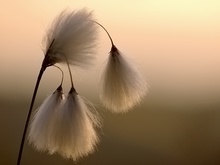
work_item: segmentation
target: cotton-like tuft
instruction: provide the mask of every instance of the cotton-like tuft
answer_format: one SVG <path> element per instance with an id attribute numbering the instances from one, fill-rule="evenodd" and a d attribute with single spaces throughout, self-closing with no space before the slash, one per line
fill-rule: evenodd
<path id="1" fill-rule="evenodd" d="M 92 63 L 97 46 L 98 33 L 98 29 L 97 25 L 93 22 L 94 20 L 92 12 L 86 9 L 82 9 L 77 11 L 71 11 L 65 10 L 59 14 L 49 28 L 44 39 L 45 50 L 45 54 L 49 60 L 50 65 L 57 63 L 66 63 L 66 59 L 72 65 L 82 67 Z"/>
<path id="2" fill-rule="evenodd" d="M 43 103 L 36 112 L 34 116 L 33 120 L 30 126 L 30 130 L 28 138 L 29 138 L 29 142 L 33 144 L 36 149 L 40 151 L 47 151 L 51 154 L 55 149 L 55 147 L 53 143 L 53 132 L 56 127 L 56 115 L 57 111 L 62 105 L 64 98 L 62 91 L 62 87 L 60 85 L 54 93 L 48 96 Z"/>
<path id="3" fill-rule="evenodd" d="M 75 89 L 72 88 L 67 97 L 62 109 L 60 109 L 60 110 L 57 117 L 57 126 L 54 138 L 55 140 L 55 144 L 57 148 L 56 152 L 58 153 L 65 158 L 72 159 L 75 161 L 82 157 L 87 155 L 93 152 L 99 140 L 95 128 L 99 122 L 97 121 L 91 121 L 93 120 L 97 120 L 98 118 L 94 116 L 95 114 L 91 112 L 89 108 L 81 97 L 76 93 Z"/>
<path id="4" fill-rule="evenodd" d="M 122 55 L 117 48 L 113 45 L 112 49 L 110 53 L 108 61 L 103 73 L 102 77 L 101 86 L 101 99 L 104 104 L 107 108 L 113 112 L 118 113 L 122 113 L 126 112 L 131 109 L 134 105 L 136 105 L 141 101 L 142 97 L 146 94 L 147 90 L 147 85 L 145 81 L 141 75 L 135 67 L 123 56 Z"/>

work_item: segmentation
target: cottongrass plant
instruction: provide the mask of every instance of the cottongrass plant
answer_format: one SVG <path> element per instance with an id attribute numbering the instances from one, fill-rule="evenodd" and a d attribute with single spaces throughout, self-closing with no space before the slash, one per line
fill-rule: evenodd
<path id="1" fill-rule="evenodd" d="M 85 9 L 81 9 L 83 10 L 69 12 L 68 10 L 65 10 L 59 14 L 55 20 L 54 20 L 49 28 L 45 37 L 44 38 L 43 43 L 45 47 L 44 53 L 48 56 L 47 63 L 48 65 L 52 65 L 56 63 L 66 63 L 66 58 L 70 64 L 75 66 L 84 67 L 89 64 L 91 64 L 95 58 L 94 56 L 96 52 L 98 35 L 98 29 L 96 25 L 90 20 L 94 20 L 92 12 Z"/>
<path id="2" fill-rule="evenodd" d="M 117 48 L 113 45 L 111 50 L 110 53 L 106 67 L 102 76 L 101 93 L 101 98 L 105 106 L 110 110 L 115 113 L 124 113 L 130 110 L 133 106 L 138 104 L 146 93 L 147 91 L 147 86 L 142 76 L 134 66 L 127 60 Z"/>
<path id="3" fill-rule="evenodd" d="M 100 126 L 99 118 L 91 110 L 92 107 L 86 104 L 86 101 L 80 96 L 78 94 L 73 87 L 71 89 L 66 98 L 63 95 L 61 86 L 59 86 L 56 91 L 45 99 L 45 100 L 34 116 L 33 120 L 30 126 L 29 140 L 34 146 L 37 150 L 41 151 L 45 151 L 51 154 L 57 153 L 66 158 L 71 159 L 75 161 L 81 157 L 85 156 L 94 151 L 95 147 L 99 140 L 99 139 L 94 127 L 96 126 Z"/>
<path id="4" fill-rule="evenodd" d="M 120 52 L 114 44 L 112 39 L 110 35 L 106 29 L 100 24 L 98 23 L 106 32 L 110 38 L 112 47 L 111 48 L 108 59 L 107 64 L 104 69 L 102 76 L 101 85 L 101 99 L 105 106 L 107 108 L 113 112 L 116 113 L 124 113 L 130 110 L 133 106 L 138 104 L 146 93 L 147 93 L 147 85 L 144 78 L 143 77 L 139 72 L 135 66 Z"/>
<path id="5" fill-rule="evenodd" d="M 56 91 L 47 97 L 43 103 L 36 112 L 34 116 L 33 120 L 30 126 L 29 139 L 30 142 L 34 145 L 37 150 L 42 151 L 49 151 L 49 153 L 53 153 L 55 151 L 55 147 L 53 143 L 53 136 L 51 136 L 56 128 L 56 124 L 57 112 L 62 106 L 64 101 L 64 97 L 62 89 L 62 88 L 61 84 L 56 90 Z"/>
<path id="6" fill-rule="evenodd" d="M 94 117 L 89 108 L 90 108 L 82 97 L 78 95 L 74 88 L 71 88 L 64 104 L 63 109 L 60 109 L 57 116 L 56 124 L 57 126 L 54 137 L 54 144 L 57 148 L 57 152 L 65 158 L 69 158 L 75 160 L 81 157 L 93 152 L 96 145 L 99 140 L 98 136 L 94 128 L 94 124 L 99 127 L 99 122 L 96 117 Z"/>
<path id="7" fill-rule="evenodd" d="M 65 10 L 59 14 L 49 28 L 43 40 L 45 47 L 44 51 L 45 55 L 41 67 L 36 83 L 33 94 L 24 129 L 17 161 L 17 165 L 20 165 L 25 141 L 31 115 L 41 78 L 47 67 L 54 66 L 58 63 L 67 64 L 71 82 L 71 87 L 69 93 L 65 95 L 62 88 L 64 74 L 61 68 L 57 67 L 62 71 L 62 79 L 61 83 L 57 89 L 43 101 L 42 105 L 37 109 L 31 121 L 28 137 L 29 142 L 33 145 L 36 150 L 48 152 L 50 154 L 57 153 L 63 157 L 75 161 L 92 153 L 95 149 L 99 141 L 99 137 L 97 133 L 97 128 L 100 127 L 100 118 L 98 114 L 91 103 L 77 93 L 74 85 L 70 66 L 72 66 L 84 68 L 92 63 L 96 52 L 98 36 L 98 28 L 101 27 L 105 30 L 111 40 L 112 46 L 109 56 L 109 59 L 102 78 L 101 95 L 101 99 L 105 106 L 115 112 L 126 112 L 139 102 L 146 92 L 146 85 L 139 73 L 122 55 L 113 43 L 112 39 L 107 30 L 93 18 L 93 13 L 85 8 L 77 11 L 69 11 Z"/>
<path id="8" fill-rule="evenodd" d="M 87 112 L 89 109 L 79 95 L 75 92 L 71 92 L 72 98 L 71 100 L 69 95 L 66 100 L 62 93 L 62 86 L 60 86 L 54 93 L 47 98 L 37 111 L 31 124 L 29 136 L 29 141 L 34 145 L 37 150 L 43 151 L 47 151 L 52 154 L 56 152 L 67 158 L 71 158 L 75 160 L 80 157 L 92 152 L 98 141 L 98 137 L 96 134 L 95 127 L 97 122 L 92 122 L 91 119 L 98 119 L 98 117 L 91 117 L 91 113 Z M 24 144 L 32 111 L 39 85 L 43 74 L 47 67 L 52 66 L 58 63 L 67 63 L 71 79 L 72 91 L 75 91 L 73 84 L 72 76 L 69 64 L 70 65 L 82 67 L 91 63 L 94 58 L 94 51 L 96 50 L 97 40 L 97 26 L 90 20 L 94 20 L 92 12 L 85 9 L 70 12 L 66 10 L 60 13 L 51 25 L 44 39 L 45 47 L 45 54 L 39 74 L 36 83 L 32 99 L 26 121 L 21 142 L 17 161 L 17 165 L 20 165 L 23 151 Z M 70 142 L 67 146 L 68 141 L 64 142 L 65 140 L 74 137 Z M 65 127 L 65 131 L 60 131 Z M 68 112 L 70 116 L 67 119 Z M 81 149 L 78 148 L 81 144 Z M 60 121 L 58 126 L 58 121 Z"/>

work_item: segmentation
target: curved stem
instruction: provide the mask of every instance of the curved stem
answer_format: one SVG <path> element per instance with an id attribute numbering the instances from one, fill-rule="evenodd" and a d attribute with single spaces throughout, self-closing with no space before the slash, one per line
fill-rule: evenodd
<path id="1" fill-rule="evenodd" d="M 46 68 L 46 67 L 42 65 L 42 66 L 39 73 L 36 83 L 32 98 L 29 110 L 26 121 L 24 129 L 22 138 L 19 151 L 17 162 L 17 165 L 20 165 L 21 160 L 23 151 L 24 144 L 26 136 L 29 123 L 32 111 L 36 96 L 40 82 L 41 79 L 44 72 Z"/>
<path id="2" fill-rule="evenodd" d="M 60 85 L 62 86 L 64 78 L 64 73 L 62 69 L 56 65 L 52 65 L 57 68 L 61 71 L 62 75 L 62 77 Z"/>
<path id="3" fill-rule="evenodd" d="M 106 28 L 104 26 L 99 23 L 95 21 L 91 20 L 93 22 L 100 26 L 107 34 L 111 42 L 112 46 L 114 46 L 113 40 L 110 35 Z"/>

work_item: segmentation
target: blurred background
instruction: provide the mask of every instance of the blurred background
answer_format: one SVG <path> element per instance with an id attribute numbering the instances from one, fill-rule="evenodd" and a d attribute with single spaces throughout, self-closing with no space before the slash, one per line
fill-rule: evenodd
<path id="1" fill-rule="evenodd" d="M 36 152 L 31 146 L 26 143 L 22 160 L 22 165 L 36 165 L 40 164 L 67 165 L 73 164 L 84 165 L 135 165 L 220 165 L 220 159 L 220 45 L 220 0 L 142 0 L 134 1 L 128 0 L 112 1 L 85 0 L 79 1 L 61 0 L 51 1 L 15 0 L 1 1 L 0 3 L 0 18 L 1 22 L 0 31 L 0 105 L 0 165 L 12 165 L 16 163 L 20 142 L 25 121 L 39 69 L 44 55 L 42 50 L 43 46 L 41 42 L 48 26 L 57 14 L 65 8 L 76 9 L 86 7 L 94 11 L 95 16 L 100 23 L 106 27 L 120 50 L 139 67 L 150 87 L 148 94 L 144 99 L 141 104 L 128 113 L 115 115 L 103 108 L 99 98 L 99 80 L 102 68 L 107 58 L 110 47 L 110 43 L 105 33 L 100 30 L 100 44 L 95 65 L 88 69 L 80 70 L 76 68 L 72 68 L 77 91 L 96 105 L 99 112 L 103 119 L 103 127 L 99 132 L 101 140 L 97 148 L 96 152 L 82 159 L 75 163 L 70 160 L 66 160 L 57 155 L 50 156 L 45 153 Z M 41 104 L 45 97 L 53 92 L 60 83 L 60 72 L 55 68 L 49 68 L 44 75 L 39 89 L 35 104 L 35 109 Z M 65 92 L 69 91 L 69 81 L 66 75 Z M 66 73 L 66 65 L 62 67 Z"/>

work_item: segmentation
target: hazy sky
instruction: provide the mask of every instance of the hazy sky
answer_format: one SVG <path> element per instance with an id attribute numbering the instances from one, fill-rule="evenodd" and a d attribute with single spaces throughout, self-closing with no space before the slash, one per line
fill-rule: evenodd
<path id="1" fill-rule="evenodd" d="M 8 89 L 4 86 L 9 85 L 11 89 L 25 90 L 32 89 L 43 57 L 42 46 L 41 41 L 49 24 L 57 14 L 65 8 L 76 9 L 86 7 L 94 11 L 97 20 L 107 28 L 119 49 L 129 58 L 133 60 L 139 67 L 150 84 L 152 91 L 159 91 L 173 93 L 185 92 L 187 97 L 188 93 L 193 94 L 200 92 L 199 95 L 210 96 L 220 95 L 220 9 L 220 0 L 140 0 L 136 1 L 126 0 L 99 1 L 99 0 L 76 1 L 72 0 L 48 1 L 41 0 L 37 1 L 29 0 L 0 1 L 0 17 L 1 21 L 0 36 L 0 55 L 1 59 L 0 64 L 1 88 L 4 94 Z M 96 73 L 102 65 L 107 57 L 110 47 L 109 41 L 105 33 L 101 31 L 100 36 L 100 48 L 97 55 L 99 58 L 96 69 L 93 70 L 92 75 L 88 72 L 79 80 L 81 84 L 88 84 L 83 80 L 99 75 Z M 57 71 L 49 71 L 45 76 L 46 81 L 57 78 Z M 95 88 L 93 83 L 88 88 Z"/>

